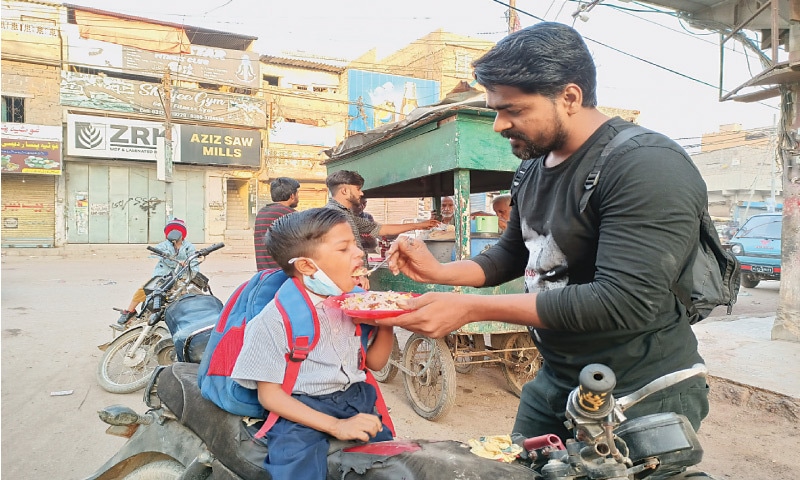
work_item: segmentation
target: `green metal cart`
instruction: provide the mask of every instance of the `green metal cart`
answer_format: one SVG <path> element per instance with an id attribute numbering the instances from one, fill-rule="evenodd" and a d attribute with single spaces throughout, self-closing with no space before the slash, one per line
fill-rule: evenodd
<path id="1" fill-rule="evenodd" d="M 372 198 L 406 198 L 433 197 L 436 210 L 440 210 L 440 197 L 453 195 L 456 201 L 455 240 L 450 243 L 453 259 L 469 258 L 487 245 L 485 235 L 470 233 L 470 194 L 508 189 L 520 160 L 511 154 L 507 141 L 491 130 L 495 112 L 481 107 L 483 100 L 479 98 L 477 102 L 442 105 L 416 109 L 404 120 L 372 131 L 352 136 L 327 153 L 330 159 L 325 163 L 329 174 L 339 170 L 358 171 L 365 179 L 364 191 Z M 375 373 L 378 381 L 389 382 L 399 371 L 403 373 L 405 391 L 415 411 L 422 417 L 433 420 L 443 417 L 454 404 L 456 391 L 456 372 L 467 373 L 477 365 L 489 363 L 500 364 L 511 391 L 519 396 L 523 384 L 535 377 L 542 361 L 525 327 L 502 322 L 480 322 L 467 325 L 443 339 L 432 339 L 413 333 L 407 340 L 401 354 L 396 335 L 394 350 L 389 363 L 383 370 Z M 379 268 L 370 278 L 372 290 L 416 292 L 451 292 L 488 295 L 523 292 L 522 278 L 494 287 L 481 288 L 420 284 L 401 274 L 395 277 L 387 268 Z"/>

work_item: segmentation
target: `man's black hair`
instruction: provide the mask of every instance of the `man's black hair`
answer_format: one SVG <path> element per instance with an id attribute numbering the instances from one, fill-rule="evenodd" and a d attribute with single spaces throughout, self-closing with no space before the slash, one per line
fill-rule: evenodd
<path id="1" fill-rule="evenodd" d="M 336 225 L 347 222 L 346 216 L 341 212 L 328 208 L 313 208 L 304 211 L 287 214 L 275 220 L 265 238 L 266 248 L 277 264 L 289 275 L 293 275 L 294 267 L 288 262 L 293 258 L 310 256 L 321 238 L 326 234 Z"/>
<path id="2" fill-rule="evenodd" d="M 361 188 L 364 184 L 364 178 L 358 173 L 354 171 L 341 170 L 331 173 L 326 180 L 326 185 L 331 195 L 335 195 L 339 187 L 343 185 L 353 185 Z"/>
<path id="3" fill-rule="evenodd" d="M 289 200 L 292 195 L 296 194 L 301 184 L 295 179 L 287 177 L 279 177 L 270 182 L 270 191 L 272 202 L 280 202 Z"/>
<path id="4" fill-rule="evenodd" d="M 551 99 L 563 91 L 568 84 L 573 83 L 579 86 L 583 93 L 582 107 L 593 107 L 597 105 L 596 84 L 596 68 L 588 48 L 579 33 L 568 25 L 552 22 L 542 22 L 514 33 L 502 39 L 488 52 L 473 63 L 475 77 L 478 83 L 491 91 L 496 86 L 510 86 L 515 87 L 528 94 L 540 94 Z"/>

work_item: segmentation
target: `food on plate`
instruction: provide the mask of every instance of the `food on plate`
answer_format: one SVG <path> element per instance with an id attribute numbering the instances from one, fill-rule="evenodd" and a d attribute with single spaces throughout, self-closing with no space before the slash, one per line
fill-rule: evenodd
<path id="1" fill-rule="evenodd" d="M 413 295 L 409 293 L 404 293 L 389 291 L 384 292 L 367 292 L 350 295 L 341 302 L 341 308 L 346 310 L 359 311 L 385 311 L 404 310 L 396 304 L 398 301 L 412 299 Z"/>

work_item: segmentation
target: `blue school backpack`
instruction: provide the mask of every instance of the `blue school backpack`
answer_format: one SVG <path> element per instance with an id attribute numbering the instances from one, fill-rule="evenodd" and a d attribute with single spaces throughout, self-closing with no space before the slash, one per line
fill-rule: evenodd
<path id="1" fill-rule="evenodd" d="M 291 395 L 302 362 L 317 343 L 319 328 L 316 312 L 300 281 L 289 277 L 282 270 L 265 270 L 257 273 L 248 281 L 239 286 L 226 302 L 206 347 L 198 372 L 198 383 L 203 397 L 213 402 L 220 408 L 233 414 L 255 418 L 267 418 L 256 437 L 262 437 L 277 420 L 278 416 L 265 410 L 258 400 L 257 391 L 243 387 L 230 377 L 243 344 L 245 327 L 274 297 L 286 325 L 287 337 L 290 352 L 287 356 L 287 366 L 282 389 Z M 374 330 L 371 325 L 358 325 L 355 333 L 361 336 L 362 349 L 361 366 L 367 373 L 367 382 L 376 388 L 378 398 L 377 407 L 383 418 L 383 422 L 394 434 L 394 428 L 376 381 L 365 365 L 367 343 Z"/>

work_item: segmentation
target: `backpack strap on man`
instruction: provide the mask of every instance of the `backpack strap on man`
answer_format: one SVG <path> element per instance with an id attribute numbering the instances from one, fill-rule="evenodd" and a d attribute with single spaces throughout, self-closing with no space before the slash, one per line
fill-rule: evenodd
<path id="1" fill-rule="evenodd" d="M 518 168 L 513 177 L 511 186 L 510 190 L 511 200 L 511 205 L 515 205 L 515 198 L 520 186 L 525 179 L 529 174 L 532 169 L 535 160 L 524 160 Z"/>
<path id="2" fill-rule="evenodd" d="M 633 137 L 647 133 L 651 133 L 651 131 L 640 126 L 635 125 L 617 133 L 605 147 L 596 161 L 592 170 L 587 177 L 584 183 L 584 192 L 581 198 L 579 206 L 580 213 L 583 213 L 587 206 L 595 187 L 599 182 L 601 171 L 608 158 L 615 149 Z"/>

